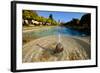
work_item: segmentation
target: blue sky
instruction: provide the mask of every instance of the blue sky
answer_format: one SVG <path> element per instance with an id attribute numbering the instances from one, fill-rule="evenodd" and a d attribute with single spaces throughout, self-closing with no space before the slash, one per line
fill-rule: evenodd
<path id="1" fill-rule="evenodd" d="M 41 16 L 48 18 L 51 13 L 53 15 L 53 19 L 57 20 L 56 21 L 60 20 L 62 22 L 67 22 L 73 19 L 74 18 L 78 18 L 79 20 L 82 16 L 82 15 L 86 14 L 85 13 L 71 12 L 61 12 L 47 11 L 37 11 L 38 15 Z"/>

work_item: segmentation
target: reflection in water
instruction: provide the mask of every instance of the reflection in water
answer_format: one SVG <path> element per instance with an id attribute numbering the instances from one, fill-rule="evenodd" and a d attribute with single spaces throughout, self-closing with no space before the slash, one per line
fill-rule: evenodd
<path id="1" fill-rule="evenodd" d="M 46 36 L 53 35 L 58 35 L 59 41 L 60 43 L 61 39 L 60 41 L 61 35 L 70 36 L 86 36 L 86 33 L 84 32 L 82 32 L 71 29 L 64 27 L 56 26 L 58 27 L 55 27 L 47 29 L 43 29 L 40 31 L 35 31 L 34 33 L 34 31 L 23 33 L 23 38 L 33 38 L 34 39 Z"/>

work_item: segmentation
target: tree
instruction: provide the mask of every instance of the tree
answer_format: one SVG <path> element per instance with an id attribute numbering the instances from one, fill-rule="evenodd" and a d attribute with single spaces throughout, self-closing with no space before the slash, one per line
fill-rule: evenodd
<path id="1" fill-rule="evenodd" d="M 49 16 L 49 19 L 53 20 L 53 15 L 51 13 Z"/>
<path id="2" fill-rule="evenodd" d="M 22 16 L 24 20 L 29 20 L 36 19 L 34 18 L 38 16 L 39 15 L 35 12 L 37 11 L 29 10 L 23 10 L 22 12 Z"/>

